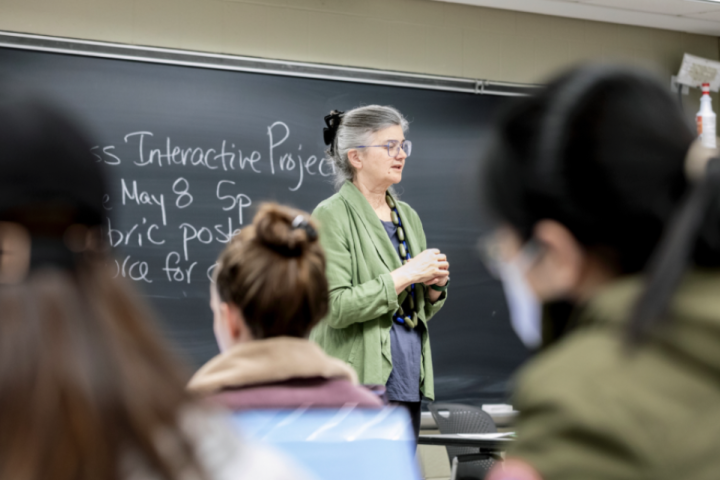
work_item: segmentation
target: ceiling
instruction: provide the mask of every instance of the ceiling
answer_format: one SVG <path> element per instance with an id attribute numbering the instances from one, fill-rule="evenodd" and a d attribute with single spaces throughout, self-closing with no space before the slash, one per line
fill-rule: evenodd
<path id="1" fill-rule="evenodd" d="M 460 3 L 478 6 L 559 16 L 672 30 L 716 36 L 720 36 L 720 2 L 695 0 L 497 0 L 435 0 L 453 3 Z"/>

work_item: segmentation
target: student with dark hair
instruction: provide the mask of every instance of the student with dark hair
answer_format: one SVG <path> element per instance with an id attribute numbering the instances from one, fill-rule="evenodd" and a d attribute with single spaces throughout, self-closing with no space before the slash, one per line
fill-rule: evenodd
<path id="1" fill-rule="evenodd" d="M 253 223 L 234 237 L 220 256 L 211 288 L 211 306 L 214 316 L 214 330 L 221 352 L 201 368 L 190 381 L 188 388 L 192 392 L 210 396 L 214 402 L 234 410 L 307 407 L 322 408 L 338 408 L 346 405 L 370 408 L 382 407 L 383 403 L 376 394 L 358 384 L 357 375 L 349 365 L 325 354 L 319 346 L 307 339 L 311 329 L 327 314 L 329 301 L 325 256 L 318 241 L 317 226 L 307 213 L 275 204 L 263 204 L 255 217 Z"/>
<path id="2" fill-rule="evenodd" d="M 0 96 L 0 299 L 0 478 L 18 480 L 284 479 L 299 476 L 269 451 L 240 443 L 218 414 L 195 403 L 184 389 L 184 374 L 158 337 L 144 303 L 122 279 L 112 279 L 109 249 L 99 228 L 106 221 L 103 199 L 106 185 L 103 172 L 90 153 L 91 145 L 66 118 L 47 106 L 20 96 Z"/>
<path id="3" fill-rule="evenodd" d="M 720 465 L 715 446 L 720 438 L 720 424 L 710 421 L 720 413 L 720 259 L 720 160 L 693 142 L 695 135 L 666 86 L 644 72 L 623 68 L 588 66 L 565 73 L 535 95 L 520 101 L 500 119 L 485 157 L 487 162 L 483 184 L 487 204 L 501 224 L 493 241 L 485 242 L 485 250 L 504 283 L 513 324 L 525 344 L 541 351 L 518 375 L 513 404 L 520 412 L 517 428 L 518 438 L 504 461 L 488 477 L 493 480 L 558 479 L 689 479 L 716 478 Z"/>

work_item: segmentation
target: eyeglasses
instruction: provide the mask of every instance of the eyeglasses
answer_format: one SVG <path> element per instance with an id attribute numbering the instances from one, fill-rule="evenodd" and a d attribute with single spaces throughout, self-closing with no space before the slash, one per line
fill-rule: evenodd
<path id="1" fill-rule="evenodd" d="M 408 140 L 405 140 L 401 142 L 395 141 L 390 141 L 384 145 L 378 145 L 358 146 L 354 148 L 366 148 L 377 147 L 386 149 L 390 157 L 397 157 L 400 153 L 401 148 L 409 158 L 412 148 L 412 142 Z"/>

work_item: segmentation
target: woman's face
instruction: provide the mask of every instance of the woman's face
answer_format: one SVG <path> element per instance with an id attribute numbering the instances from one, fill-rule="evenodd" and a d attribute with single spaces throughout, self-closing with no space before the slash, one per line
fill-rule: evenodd
<path id="1" fill-rule="evenodd" d="M 401 148 L 397 148 L 396 156 L 390 156 L 387 148 L 375 147 L 357 149 L 360 164 L 359 168 L 355 166 L 358 180 L 367 185 L 381 185 L 386 188 L 401 181 L 404 166 L 407 155 Z M 384 145 L 393 144 L 400 145 L 405 139 L 404 133 L 401 126 L 393 126 L 379 131 L 372 135 L 368 145 Z"/>

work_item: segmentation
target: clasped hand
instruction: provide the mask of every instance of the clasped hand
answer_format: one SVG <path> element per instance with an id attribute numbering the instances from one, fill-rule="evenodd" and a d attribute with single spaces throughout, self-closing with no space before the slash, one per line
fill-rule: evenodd
<path id="1" fill-rule="evenodd" d="M 423 283 L 428 286 L 433 285 L 445 285 L 449 276 L 449 265 L 446 255 L 442 253 L 437 249 L 427 249 L 415 257 L 410 260 L 404 265 L 391 273 L 398 293 L 411 284 L 416 283 Z"/>

